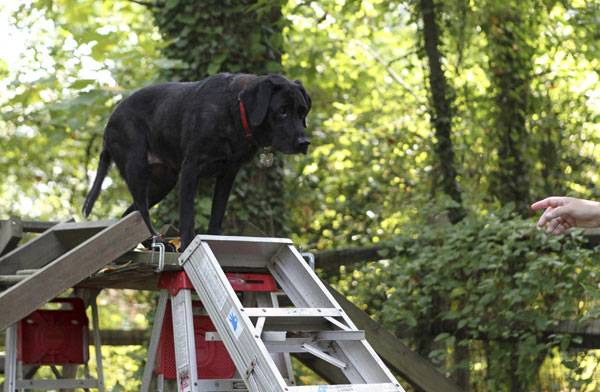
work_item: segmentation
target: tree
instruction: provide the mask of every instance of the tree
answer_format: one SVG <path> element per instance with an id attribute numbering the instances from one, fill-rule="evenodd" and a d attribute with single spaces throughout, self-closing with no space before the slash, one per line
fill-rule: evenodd
<path id="1" fill-rule="evenodd" d="M 451 99 L 448 93 L 448 84 L 441 63 L 442 56 L 439 47 L 438 29 L 433 0 L 420 0 L 420 10 L 423 21 L 423 30 L 425 51 L 428 59 L 430 88 L 432 96 L 432 114 L 436 139 L 435 150 L 437 161 L 437 169 L 440 173 L 443 191 L 456 202 L 457 206 L 449 208 L 449 218 L 452 223 L 456 223 L 464 217 L 465 213 L 462 207 L 462 197 L 457 182 L 457 173 L 455 165 L 455 157 L 452 140 L 452 129 L 453 115 L 451 107 Z"/>
<path id="2" fill-rule="evenodd" d="M 503 205 L 513 201 L 522 215 L 530 214 L 529 204 L 530 200 L 529 161 L 525 154 L 527 141 L 526 119 L 527 115 L 527 100 L 530 93 L 530 85 L 532 74 L 535 38 L 531 38 L 539 29 L 538 13 L 530 2 L 519 3 L 508 1 L 504 3 L 492 2 L 487 4 L 483 26 L 489 43 L 489 63 L 493 92 L 496 97 L 495 121 L 498 161 L 498 168 L 493 191 Z M 522 34 L 523 30 L 534 34 Z"/>
<path id="3" fill-rule="evenodd" d="M 581 237 L 548 238 L 522 215 L 529 199 L 556 193 L 599 199 L 598 159 L 600 106 L 598 102 L 600 57 L 596 28 L 600 5 L 593 1 L 503 1 L 491 2 L 433 1 L 438 42 L 430 54 L 438 57 L 446 87 L 432 87 L 433 76 L 425 40 L 424 2 L 358 0 L 281 3 L 281 22 L 262 1 L 251 4 L 245 14 L 235 3 L 172 1 L 75 1 L 36 2 L 12 22 L 23 31 L 36 32 L 22 63 L 0 63 L 1 86 L 8 86 L 2 96 L 0 131 L 0 212 L 57 220 L 77 213 L 88 186 L 87 170 L 93 170 L 103 126 L 114 105 L 137 87 L 167 79 L 198 79 L 218 70 L 267 72 L 260 64 L 281 62 L 281 71 L 292 78 L 302 80 L 314 100 L 308 123 L 312 141 L 311 154 L 285 160 L 281 193 L 251 197 L 240 177 L 229 211 L 229 231 L 276 203 L 274 219 L 285 223 L 295 243 L 309 250 L 356 248 L 383 259 L 366 265 L 346 263 L 322 274 L 356 303 L 412 345 L 432 348 L 426 354 L 445 372 L 467 375 L 472 391 L 513 390 L 592 389 L 593 378 L 584 379 L 584 364 L 598 362 L 590 353 L 570 350 L 574 338 L 544 335 L 556 318 L 577 318 L 588 314 L 595 302 L 583 288 L 598 274 L 595 251 L 584 250 Z M 95 210 L 95 218 L 118 217 L 127 206 L 129 195 L 115 171 Z M 458 205 L 450 189 L 458 183 L 465 217 L 453 226 L 439 218 Z M 199 199 L 197 229 L 203 230 L 210 205 L 208 193 Z M 176 209 L 165 206 L 152 213 L 160 221 L 169 221 Z M 93 64 L 106 78 L 91 77 L 86 64 Z M 454 151 L 454 175 L 448 159 L 440 158 L 442 152 Z M 36 20 L 46 20 L 48 28 L 35 30 Z M 162 31 L 151 26 L 164 16 Z M 440 148 L 444 139 L 453 149 Z M 208 19 L 197 19 L 199 9 Z M 438 113 L 449 113 L 449 123 Z"/>

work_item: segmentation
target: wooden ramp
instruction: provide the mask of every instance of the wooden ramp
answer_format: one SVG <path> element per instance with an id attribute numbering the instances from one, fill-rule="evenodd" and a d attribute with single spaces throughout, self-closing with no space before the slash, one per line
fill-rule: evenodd
<path id="1" fill-rule="evenodd" d="M 49 301 L 88 277 L 150 236 L 150 234 L 139 213 L 135 212 L 119 220 L 76 223 L 72 222 L 64 222 L 52 227 L 35 239 L 9 252 L 0 258 L 0 275 L 13 276 L 19 282 L 0 294 L 0 332 L 19 320 L 25 317 Z M 25 270 L 31 274 L 23 278 L 17 274 Z"/>

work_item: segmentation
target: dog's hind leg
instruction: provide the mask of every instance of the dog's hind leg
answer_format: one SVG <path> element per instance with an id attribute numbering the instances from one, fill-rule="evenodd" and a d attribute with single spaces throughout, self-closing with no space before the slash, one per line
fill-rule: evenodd
<path id="1" fill-rule="evenodd" d="M 158 235 L 150 220 L 149 211 L 148 197 L 150 182 L 150 169 L 147 160 L 146 145 L 143 143 L 130 143 L 136 147 L 125 149 L 119 145 L 113 143 L 111 154 L 120 172 L 126 183 L 133 198 L 133 205 L 127 209 L 124 215 L 136 210 L 139 212 L 144 222 L 147 226 L 152 236 Z"/>
<path id="2" fill-rule="evenodd" d="M 156 205 L 168 195 L 175 186 L 177 182 L 178 174 L 177 170 L 168 167 L 164 165 L 150 164 L 151 178 L 148 196 L 148 205 L 149 209 Z M 125 216 L 131 212 L 138 210 L 134 202 L 133 204 L 128 207 L 123 216 Z"/>
<path id="3" fill-rule="evenodd" d="M 151 174 L 149 188 L 146 194 L 147 205 L 146 210 L 147 211 L 163 199 L 173 189 L 177 182 L 177 178 L 178 174 L 176 170 L 167 167 L 163 165 L 149 165 L 149 170 Z M 172 252 L 176 251 L 175 246 L 159 238 L 158 239 L 159 234 L 153 234 L 154 237 L 142 243 L 146 248 L 150 248 L 155 240 L 164 243 L 167 251 Z M 138 205 L 134 197 L 134 203 L 130 206 L 128 208 L 123 215 L 124 216 L 133 211 L 139 210 Z M 130 193 L 135 194 L 130 185 Z M 148 211 L 148 222 L 150 222 Z M 149 227 L 152 227 L 151 222 Z"/>

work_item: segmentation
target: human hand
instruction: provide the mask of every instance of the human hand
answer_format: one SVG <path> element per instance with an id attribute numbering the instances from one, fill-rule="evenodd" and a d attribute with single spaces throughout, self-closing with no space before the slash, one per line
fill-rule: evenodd
<path id="1" fill-rule="evenodd" d="M 569 197 L 549 197 L 535 203 L 530 207 L 534 210 L 546 209 L 538 221 L 538 227 L 548 226 L 546 232 L 552 234 L 560 234 L 572 227 L 592 228 L 600 226 L 600 203 L 593 201 Z"/>

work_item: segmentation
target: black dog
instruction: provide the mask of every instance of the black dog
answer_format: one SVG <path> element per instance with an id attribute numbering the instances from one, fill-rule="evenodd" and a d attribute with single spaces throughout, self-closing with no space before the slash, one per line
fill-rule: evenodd
<path id="1" fill-rule="evenodd" d="M 272 146 L 286 154 L 307 153 L 310 142 L 305 131 L 306 125 L 305 118 L 311 107 L 311 100 L 300 81 L 292 81 L 280 75 L 256 76 L 244 74 L 223 74 L 213 75 L 199 82 L 181 83 L 166 83 L 143 88 L 122 101 L 111 116 L 105 130 L 103 146 L 95 180 L 82 209 L 83 215 L 88 216 L 100 192 L 102 182 L 108 171 L 111 161 L 115 162 L 133 197 L 133 203 L 123 215 L 138 210 L 153 235 L 157 235 L 150 221 L 149 208 L 158 203 L 173 189 L 180 173 L 179 199 L 180 209 L 181 250 L 185 249 L 194 238 L 194 199 L 199 178 L 216 177 L 208 234 L 220 234 L 222 222 L 235 177 L 242 164 L 249 162 L 260 147 Z"/>

